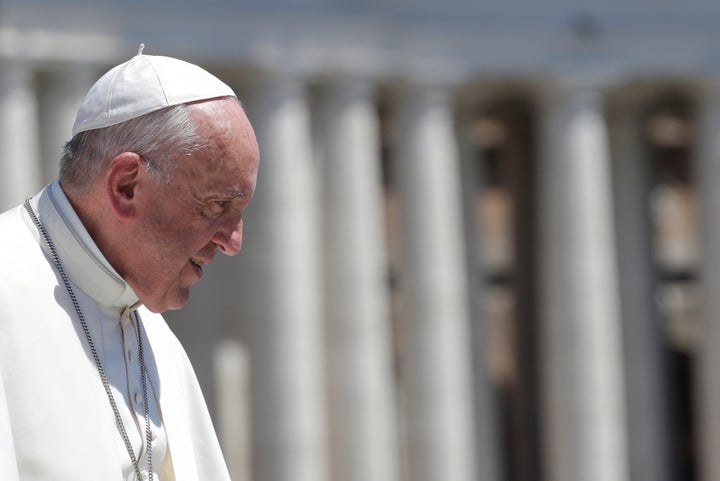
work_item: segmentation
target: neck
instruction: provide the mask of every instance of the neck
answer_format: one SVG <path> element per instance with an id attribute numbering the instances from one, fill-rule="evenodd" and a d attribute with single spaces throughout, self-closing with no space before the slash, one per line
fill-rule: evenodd
<path id="1" fill-rule="evenodd" d="M 96 189 L 86 193 L 80 193 L 71 188 L 66 188 L 61 184 L 64 192 L 74 210 L 89 234 L 103 255 L 120 276 L 125 278 L 124 266 L 114 246 L 121 245 L 123 237 L 113 220 L 114 218 L 108 210 L 106 204 L 98 193 Z"/>

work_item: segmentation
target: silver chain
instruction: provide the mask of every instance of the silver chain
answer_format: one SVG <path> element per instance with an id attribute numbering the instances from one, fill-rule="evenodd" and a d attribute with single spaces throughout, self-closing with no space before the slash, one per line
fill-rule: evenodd
<path id="1" fill-rule="evenodd" d="M 90 332 L 76 296 L 66 273 L 65 272 L 56 249 L 44 226 L 39 220 L 30 204 L 31 199 L 27 198 L 24 205 L 49 249 L 51 257 L 68 293 L 76 312 L 107 396 L 115 417 L 116 424 L 124 443 L 132 463 L 138 480 L 143 480 L 137 459 L 133 449 L 104 369 L 96 349 Z M 138 350 L 141 374 L 142 394 L 144 402 L 146 449 L 148 464 L 148 480 L 153 481 L 152 450 L 152 433 L 150 427 L 147 387 L 147 376 L 145 364 L 141 331 L 141 320 L 139 314 L 135 309 L 134 313 L 138 339 Z"/>

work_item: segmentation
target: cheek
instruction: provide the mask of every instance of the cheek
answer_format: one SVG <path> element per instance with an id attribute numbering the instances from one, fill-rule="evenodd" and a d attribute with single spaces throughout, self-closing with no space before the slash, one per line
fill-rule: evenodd
<path id="1" fill-rule="evenodd" d="M 157 225 L 147 231 L 142 241 L 144 262 L 149 276 L 160 278 L 174 277 L 183 266 L 188 257 L 183 246 L 187 243 L 182 232 L 175 229 L 169 229 L 165 226 L 157 226 Z"/>
<path id="2" fill-rule="evenodd" d="M 194 256 L 197 256 L 201 251 L 205 251 L 211 239 L 212 234 L 205 229 L 188 226 L 178 229 L 176 225 L 173 230 L 166 230 L 161 243 L 159 243 L 159 256 L 174 264 L 176 268 L 183 266 Z"/>
<path id="3" fill-rule="evenodd" d="M 146 239 L 148 243 L 152 242 L 156 260 L 162 263 L 172 264 L 163 267 L 167 270 L 176 270 L 183 267 L 186 262 L 209 244 L 215 231 L 215 226 L 210 222 L 204 219 L 189 219 L 187 215 L 179 215 L 171 209 L 164 211 L 153 209 L 152 213 L 148 216 L 147 223 L 150 228 Z"/>

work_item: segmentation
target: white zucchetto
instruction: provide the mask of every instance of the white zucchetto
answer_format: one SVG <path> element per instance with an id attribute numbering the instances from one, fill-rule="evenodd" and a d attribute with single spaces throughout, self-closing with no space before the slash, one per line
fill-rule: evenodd
<path id="1" fill-rule="evenodd" d="M 111 126 L 163 108 L 186 103 L 236 95 L 229 86 L 205 70 L 193 64 L 170 57 L 143 55 L 144 45 L 141 44 L 137 55 L 126 62 L 115 67 L 102 76 L 90 89 L 80 106 L 72 131 L 73 137 L 80 132 Z"/>

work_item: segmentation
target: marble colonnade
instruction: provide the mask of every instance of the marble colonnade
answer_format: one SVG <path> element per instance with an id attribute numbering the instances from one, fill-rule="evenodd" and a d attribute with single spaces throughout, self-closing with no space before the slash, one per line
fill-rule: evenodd
<path id="1" fill-rule="evenodd" d="M 313 115 L 302 78 L 281 77 L 249 87 L 248 108 L 263 149 L 263 165 L 257 198 L 248 212 L 245 251 L 236 271 L 224 269 L 220 290 L 236 282 L 246 290 L 240 310 L 229 312 L 216 328 L 186 322 L 179 330 L 192 354 L 195 334 L 211 332 L 210 347 L 231 330 L 224 324 L 244 323 L 247 372 L 246 400 L 252 449 L 252 479 L 259 481 L 387 480 L 470 481 L 477 479 L 476 452 L 483 449 L 473 431 L 476 405 L 473 401 L 470 342 L 457 152 L 450 88 L 416 85 L 403 90 L 388 114 L 394 119 L 392 162 L 400 210 L 401 252 L 400 274 L 402 343 L 395 347 L 390 326 L 379 167 L 378 119 L 370 84 L 341 81 L 331 87 L 323 109 L 324 136 L 313 145 Z M 553 481 L 627 481 L 633 446 L 649 440 L 625 433 L 626 414 L 638 400 L 626 396 L 620 297 L 612 204 L 608 126 L 602 107 L 602 90 L 563 84 L 539 95 L 538 123 L 543 147 L 540 152 L 540 225 L 542 251 L 542 377 L 546 479 Z M 5 209 L 38 190 L 51 174 L 40 159 L 59 144 L 76 103 L 65 100 L 85 91 L 93 75 L 49 75 L 45 90 L 38 94 L 31 69 L 5 61 L 0 70 L 0 202 Z M 704 118 L 703 164 L 712 179 L 719 102 L 709 103 Z M 716 452 L 720 429 L 708 422 L 703 450 Z M 710 342 L 702 350 L 708 367 L 718 355 L 720 343 Z M 701 404 L 708 412 L 715 383 L 702 377 L 707 396 Z M 201 379 L 213 376 L 211 363 L 197 370 Z M 708 455 L 705 481 L 716 472 Z M 708 248 L 717 249 L 709 222 Z M 393 351 L 397 348 L 399 365 L 395 379 Z M 708 289 L 718 289 L 709 276 Z"/>

